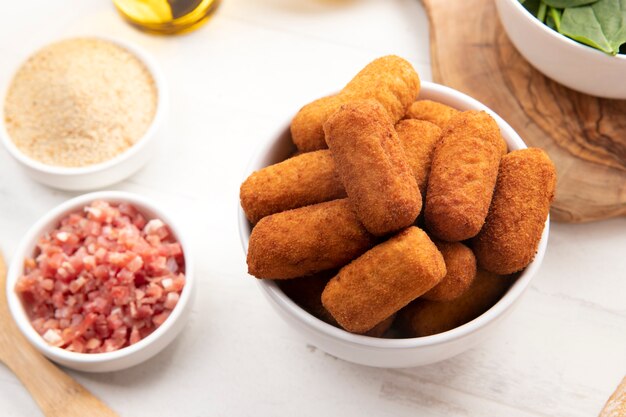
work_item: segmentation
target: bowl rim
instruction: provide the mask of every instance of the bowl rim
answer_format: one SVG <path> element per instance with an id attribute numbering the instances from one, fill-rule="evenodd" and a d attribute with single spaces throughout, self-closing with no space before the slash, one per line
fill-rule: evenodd
<path id="1" fill-rule="evenodd" d="M 22 164 L 35 171 L 56 176 L 69 177 L 87 175 L 106 171 L 127 161 L 143 150 L 150 141 L 154 140 L 156 133 L 166 117 L 168 102 L 168 88 L 163 74 L 155 59 L 145 50 L 134 43 L 118 38 L 102 35 L 92 35 L 60 38 L 41 46 L 29 55 L 29 57 L 37 53 L 44 47 L 63 41 L 79 39 L 94 39 L 109 42 L 128 51 L 143 63 L 153 80 L 157 93 L 155 113 L 146 131 L 134 144 L 124 151 L 112 158 L 99 163 L 77 167 L 67 167 L 46 164 L 28 156 L 19 149 L 12 140 L 6 128 L 4 115 L 6 99 L 11 83 L 25 61 L 18 63 L 9 80 L 2 98 L 0 110 L 0 139 L 11 156 Z"/>
<path id="2" fill-rule="evenodd" d="M 20 330 L 29 342 L 52 359 L 79 364 L 98 364 L 112 362 L 139 353 L 147 348 L 171 330 L 182 314 L 186 306 L 191 300 L 194 286 L 193 259 L 188 240 L 184 232 L 172 218 L 158 207 L 152 200 L 134 193 L 118 191 L 99 191 L 84 194 L 68 200 L 51 209 L 32 225 L 21 240 L 11 260 L 7 276 L 6 287 L 7 300 L 11 315 Z M 132 203 L 140 211 L 151 211 L 169 227 L 181 245 L 185 262 L 185 283 L 179 301 L 166 320 L 153 332 L 145 338 L 134 344 L 112 352 L 98 353 L 80 353 L 49 345 L 33 327 L 25 311 L 21 300 L 14 290 L 15 285 L 23 270 L 23 263 L 29 247 L 36 245 L 36 240 L 49 228 L 51 222 L 57 222 L 61 217 L 96 200 Z"/>
<path id="3" fill-rule="evenodd" d="M 411 349 L 442 344 L 461 339 L 495 321 L 511 308 L 525 291 L 541 266 L 546 250 L 549 234 L 550 215 L 548 215 L 534 260 L 523 270 L 505 294 L 489 309 L 478 317 L 456 328 L 434 335 L 412 338 L 385 339 L 350 333 L 327 323 L 317 318 L 303 309 L 281 291 L 276 281 L 258 279 L 258 285 L 265 295 L 286 313 L 291 315 L 308 328 L 319 334 L 350 345 L 363 348 L 383 350 Z M 477 100 L 455 89 L 428 81 L 421 81 L 420 98 L 425 91 L 427 97 L 422 98 L 437 100 L 441 97 L 448 97 L 450 101 L 463 102 L 467 109 L 484 110 L 495 119 L 510 150 L 523 149 L 528 148 L 517 132 L 495 112 Z M 288 130 L 291 121 L 291 117 L 286 124 L 268 140 L 258 145 L 243 174 L 243 181 L 251 173 L 259 168 L 271 149 Z M 246 256 L 249 238 L 248 230 L 250 225 L 240 204 L 238 210 L 238 222 L 241 243 Z"/>
<path id="4" fill-rule="evenodd" d="M 589 53 L 596 56 L 599 59 L 607 59 L 611 61 L 620 60 L 626 65 L 626 54 L 621 54 L 611 55 L 585 44 L 580 43 L 564 35 L 557 31 L 550 28 L 545 24 L 541 22 L 533 15 L 517 0 L 503 0 L 512 3 L 514 8 L 517 10 L 518 14 L 524 15 L 527 20 L 530 20 L 535 27 L 539 27 L 542 31 L 555 39 L 558 39 L 562 41 L 571 48 L 581 51 L 583 53 Z"/>

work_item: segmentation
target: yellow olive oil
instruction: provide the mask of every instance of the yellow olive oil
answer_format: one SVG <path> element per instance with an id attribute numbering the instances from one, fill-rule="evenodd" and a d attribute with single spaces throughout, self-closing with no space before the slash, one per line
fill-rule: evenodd
<path id="1" fill-rule="evenodd" d="M 187 32 L 197 28 L 206 22 L 218 7 L 220 0 L 112 0 L 120 14 L 130 23 L 144 31 L 162 34 L 174 34 Z"/>

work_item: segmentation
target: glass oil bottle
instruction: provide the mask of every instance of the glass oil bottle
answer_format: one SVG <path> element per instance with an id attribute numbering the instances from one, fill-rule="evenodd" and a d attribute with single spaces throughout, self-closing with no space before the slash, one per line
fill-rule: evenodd
<path id="1" fill-rule="evenodd" d="M 112 0 L 121 15 L 132 25 L 144 31 L 161 34 L 177 34 L 191 31 L 203 25 L 212 15 L 218 7 L 220 0 Z"/>

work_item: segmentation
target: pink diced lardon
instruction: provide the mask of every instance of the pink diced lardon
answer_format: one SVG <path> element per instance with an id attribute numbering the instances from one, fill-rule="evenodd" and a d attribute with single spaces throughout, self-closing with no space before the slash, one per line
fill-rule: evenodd
<path id="1" fill-rule="evenodd" d="M 48 344 L 81 353 L 94 353 L 111 352 L 138 342 L 150 334 L 166 320 L 176 306 L 185 283 L 185 264 L 182 249 L 166 225 L 160 219 L 148 219 L 133 206 L 126 203 L 110 203 L 103 201 L 95 201 L 87 207 L 62 219 L 57 228 L 40 237 L 34 256 L 24 261 L 24 274 L 19 279 L 16 288 L 30 317 L 33 327 Z"/>

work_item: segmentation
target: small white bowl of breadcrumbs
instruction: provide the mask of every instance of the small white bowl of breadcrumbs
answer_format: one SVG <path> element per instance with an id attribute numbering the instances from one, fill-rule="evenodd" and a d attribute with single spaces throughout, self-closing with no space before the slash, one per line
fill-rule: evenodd
<path id="1" fill-rule="evenodd" d="M 47 45 L 33 54 L 18 68 L 6 90 L 0 127 L 0 139 L 10 154 L 33 179 L 52 187 L 68 190 L 84 190 L 104 187 L 122 180 L 136 172 L 149 160 L 156 147 L 156 132 L 166 115 L 167 93 L 163 78 L 153 59 L 140 49 L 126 42 L 107 38 L 71 38 Z"/>

